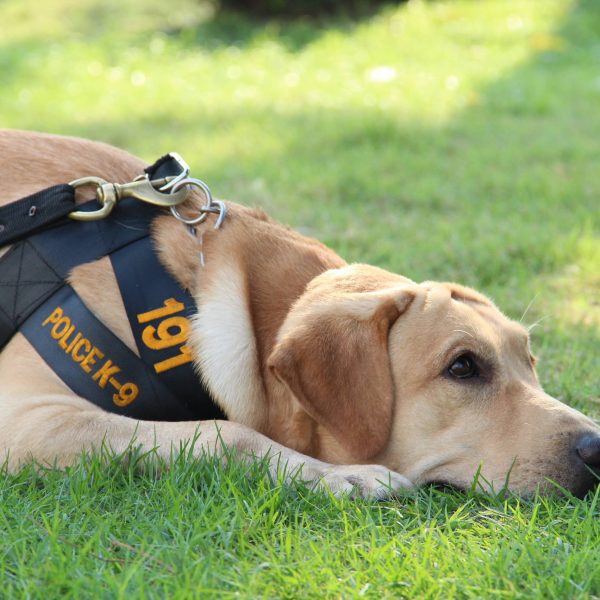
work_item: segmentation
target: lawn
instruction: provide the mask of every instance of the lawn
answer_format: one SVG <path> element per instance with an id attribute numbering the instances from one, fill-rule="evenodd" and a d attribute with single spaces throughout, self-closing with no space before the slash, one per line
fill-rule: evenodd
<path id="1" fill-rule="evenodd" d="M 510 316 L 531 326 L 540 379 L 550 394 L 600 419 L 600 4 L 592 0 L 445 0 L 386 6 L 362 17 L 267 22 L 215 11 L 199 0 L 181 0 L 175 5 L 154 0 L 3 0 L 0 4 L 0 125 L 84 136 L 120 145 L 150 161 L 168 150 L 178 150 L 219 197 L 264 207 L 272 216 L 324 241 L 349 260 L 373 263 L 416 279 L 454 280 L 476 287 L 493 298 Z M 600 492 L 583 500 L 501 497 L 427 489 L 389 503 L 337 499 L 270 481 L 260 463 L 250 469 L 179 459 L 162 474 L 103 464 L 96 457 L 69 470 L 0 475 L 0 591 L 3 597 L 95 598 L 294 597 L 439 598 L 468 597 L 577 598 L 600 597 Z"/>

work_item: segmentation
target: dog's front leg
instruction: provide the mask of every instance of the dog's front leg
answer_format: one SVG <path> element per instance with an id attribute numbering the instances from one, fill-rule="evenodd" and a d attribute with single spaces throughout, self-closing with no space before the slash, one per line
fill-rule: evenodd
<path id="1" fill-rule="evenodd" d="M 0 427 L 9 466 L 13 469 L 28 461 L 66 466 L 78 460 L 82 452 L 99 450 L 104 446 L 119 454 L 134 446 L 144 452 L 154 450 L 166 461 L 194 440 L 193 454 L 199 455 L 203 453 L 224 459 L 231 454 L 240 460 L 249 461 L 260 459 L 267 460 L 273 477 L 283 474 L 286 483 L 298 479 L 330 490 L 335 494 L 347 493 L 368 497 L 383 498 L 392 495 L 400 489 L 412 487 L 406 478 L 379 465 L 332 465 L 307 456 L 279 444 L 259 433 L 240 424 L 228 421 L 168 422 L 141 421 L 83 406 L 80 399 L 68 397 L 45 398 L 12 415 L 15 419 L 10 427 Z"/>

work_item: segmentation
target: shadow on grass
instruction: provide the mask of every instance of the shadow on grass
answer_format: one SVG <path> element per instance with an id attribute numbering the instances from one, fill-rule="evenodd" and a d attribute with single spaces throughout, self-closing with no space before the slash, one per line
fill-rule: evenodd
<path id="1" fill-rule="evenodd" d="M 176 37 L 187 45 L 209 50 L 213 50 L 226 47 L 244 48 L 251 47 L 262 41 L 267 34 L 289 52 L 299 52 L 325 34 L 337 33 L 350 33 L 363 22 L 403 4 L 406 0 L 390 0 L 386 2 L 365 3 L 359 8 L 351 10 L 342 7 L 339 12 L 310 15 L 299 15 L 294 18 L 274 17 L 266 18 L 252 13 L 248 14 L 229 10 L 219 10 L 212 18 L 182 25 L 164 30 L 168 35 Z"/>

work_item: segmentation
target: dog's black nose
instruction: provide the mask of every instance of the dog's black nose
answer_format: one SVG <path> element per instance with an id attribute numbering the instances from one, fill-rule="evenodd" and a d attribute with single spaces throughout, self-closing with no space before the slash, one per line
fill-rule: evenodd
<path id="1" fill-rule="evenodd" d="M 577 443 L 576 448 L 578 454 L 585 464 L 592 466 L 600 466 L 600 434 L 589 433 L 582 436 Z"/>

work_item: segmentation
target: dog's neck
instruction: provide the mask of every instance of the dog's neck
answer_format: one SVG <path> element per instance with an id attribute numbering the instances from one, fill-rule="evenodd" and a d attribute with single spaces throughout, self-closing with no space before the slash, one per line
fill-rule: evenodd
<path id="1" fill-rule="evenodd" d="M 158 219 L 154 233 L 162 261 L 182 285 L 192 290 L 198 305 L 191 341 L 198 365 L 205 382 L 230 419 L 254 428 L 287 445 L 319 456 L 322 436 L 317 426 L 270 372 L 267 366 L 267 360 L 276 342 L 277 334 L 294 302 L 302 295 L 308 283 L 322 272 L 347 264 L 338 255 L 317 241 L 307 238 L 272 221 L 259 211 L 228 203 L 228 213 L 222 228 L 214 231 L 212 218 L 197 229 L 195 237 L 186 231 L 184 226 L 170 217 Z"/>

